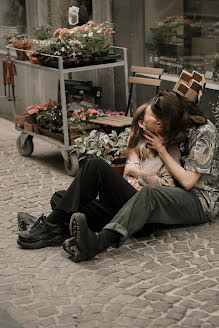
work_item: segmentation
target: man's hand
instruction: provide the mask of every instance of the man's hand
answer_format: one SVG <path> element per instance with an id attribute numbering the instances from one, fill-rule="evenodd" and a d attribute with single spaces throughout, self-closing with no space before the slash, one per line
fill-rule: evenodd
<path id="1" fill-rule="evenodd" d="M 156 135 L 148 130 L 147 130 L 144 135 L 147 141 L 147 147 L 156 151 L 160 154 L 165 151 L 166 151 L 166 147 L 163 143 L 164 141 L 162 136 L 160 135 Z"/>

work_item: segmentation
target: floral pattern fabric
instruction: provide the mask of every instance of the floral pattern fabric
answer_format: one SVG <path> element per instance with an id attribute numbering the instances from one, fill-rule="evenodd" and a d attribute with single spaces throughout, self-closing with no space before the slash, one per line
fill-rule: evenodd
<path id="1" fill-rule="evenodd" d="M 176 181 L 167 169 L 164 164 L 161 158 L 157 155 L 148 156 L 144 161 L 140 161 L 141 170 L 137 178 L 127 176 L 123 176 L 128 182 L 132 184 L 137 191 L 141 190 L 144 186 L 148 185 L 167 186 L 172 187 L 176 186 Z M 177 146 L 172 146 L 167 150 L 173 158 L 180 164 L 181 156 L 180 152 Z"/>
<path id="2" fill-rule="evenodd" d="M 193 189 L 197 195 L 202 205 L 205 212 L 210 219 L 215 219 L 219 211 L 219 182 L 218 178 L 219 170 L 219 137 L 216 128 L 212 122 L 208 120 L 206 124 L 199 127 L 194 127 L 189 130 L 185 144 L 181 144 L 180 149 L 183 154 L 182 159 L 184 164 L 184 168 L 188 170 L 201 173 L 201 175 L 199 179 L 194 186 Z"/>

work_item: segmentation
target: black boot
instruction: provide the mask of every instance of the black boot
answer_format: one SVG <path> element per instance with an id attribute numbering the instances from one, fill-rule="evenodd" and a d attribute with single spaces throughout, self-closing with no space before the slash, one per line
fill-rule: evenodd
<path id="1" fill-rule="evenodd" d="M 99 233 L 91 231 L 88 227 L 86 215 L 82 213 L 74 213 L 71 218 L 70 223 L 70 233 L 72 236 L 72 238 L 68 239 L 63 243 L 63 247 L 65 251 L 71 254 L 73 262 L 78 262 L 91 259 L 92 258 L 99 253 L 104 251 L 115 242 L 119 239 L 119 235 L 117 232 L 110 230 L 103 230 Z"/>
<path id="2" fill-rule="evenodd" d="M 17 243 L 23 248 L 31 249 L 42 248 L 49 246 L 57 246 L 62 245 L 62 244 L 67 237 L 63 232 L 63 228 L 57 225 L 53 225 L 46 223 L 45 216 L 42 215 L 36 222 L 32 227 L 31 229 L 25 231 L 21 231 L 18 238 Z"/>
<path id="3" fill-rule="evenodd" d="M 20 231 L 22 231 L 30 229 L 34 224 L 37 220 L 37 217 L 35 217 L 27 213 L 23 212 L 18 212 L 18 227 Z"/>

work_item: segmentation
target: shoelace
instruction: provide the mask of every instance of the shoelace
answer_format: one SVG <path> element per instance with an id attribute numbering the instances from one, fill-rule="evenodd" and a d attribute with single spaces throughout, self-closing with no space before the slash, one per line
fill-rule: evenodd
<path id="1" fill-rule="evenodd" d="M 40 227 L 42 229 L 45 225 L 45 223 L 43 221 L 46 217 L 43 213 L 38 219 L 31 229 L 33 231 L 38 228 Z"/>

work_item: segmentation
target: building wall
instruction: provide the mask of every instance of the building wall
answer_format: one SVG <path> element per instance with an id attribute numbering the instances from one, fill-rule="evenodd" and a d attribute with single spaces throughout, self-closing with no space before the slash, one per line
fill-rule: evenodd
<path id="1" fill-rule="evenodd" d="M 114 36 L 114 45 L 128 48 L 128 62 L 129 66 L 134 65 L 145 66 L 145 51 L 144 44 L 145 36 L 144 25 L 144 0 L 138 0 L 137 4 L 132 0 L 93 0 L 93 20 L 97 22 L 102 22 L 106 20 L 113 22 L 116 32 Z M 18 114 L 24 112 L 26 107 L 30 105 L 45 103 L 50 99 L 57 99 L 58 85 L 58 76 L 53 73 L 41 70 L 28 68 L 17 64 L 17 75 L 15 79 L 16 83 L 16 110 Z M 77 73 L 72 75 L 72 79 L 87 80 L 92 80 L 94 85 L 103 87 L 102 107 L 110 109 L 126 110 L 126 104 L 124 78 L 124 73 L 123 68 L 117 68 L 115 69 L 108 69 Z M 48 7 L 50 11 L 55 4 L 57 8 L 61 5 L 62 0 L 26 0 L 28 16 L 27 25 L 29 33 L 33 32 L 33 28 L 46 24 L 48 19 Z M 204 95 L 202 106 L 210 118 L 214 121 L 211 102 L 219 99 L 218 91 L 207 89 Z M 155 94 L 154 88 L 144 87 L 138 87 L 136 90 L 133 105 L 134 109 L 139 105 Z M 10 119 L 13 119 L 12 103 L 3 98 L 0 98 L 0 116 Z M 174 83 L 168 82 L 163 82 L 162 88 L 172 89 Z M 0 95 L 4 95 L 3 85 L 0 83 Z M 0 74 L 2 77 L 2 65 L 0 65 Z M 57 27 L 61 25 L 56 20 Z M 5 55 L 1 55 L 1 60 L 4 56 Z"/>

